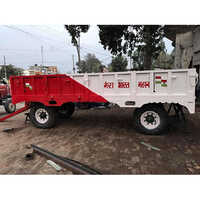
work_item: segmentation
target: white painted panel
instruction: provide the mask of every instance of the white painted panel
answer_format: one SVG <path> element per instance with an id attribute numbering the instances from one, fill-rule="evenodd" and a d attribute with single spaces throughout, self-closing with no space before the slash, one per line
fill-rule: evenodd
<path id="1" fill-rule="evenodd" d="M 84 74 L 79 74 L 71 75 L 71 77 L 98 94 L 102 96 L 110 102 L 115 103 L 122 107 L 140 107 L 145 104 L 152 103 L 178 103 L 184 106 L 186 106 L 191 113 L 194 113 L 195 109 L 195 80 L 197 76 L 195 69 L 181 69 L 177 70 L 165 70 L 145 71 L 141 71 L 104 73 Z M 131 106 L 124 103 L 127 101 L 135 101 L 135 105 Z"/>
<path id="2" fill-rule="evenodd" d="M 171 77 L 172 87 L 171 86 L 172 93 L 180 94 L 184 94 L 188 91 L 187 90 L 188 85 L 189 87 L 187 77 L 187 72 L 173 72 Z"/>
<path id="3" fill-rule="evenodd" d="M 151 93 L 152 89 L 153 88 L 152 83 L 150 79 L 150 73 L 136 73 L 136 93 L 139 94 Z"/>
<path id="4" fill-rule="evenodd" d="M 92 91 L 96 91 L 96 93 L 100 93 L 101 91 L 100 76 L 98 74 L 90 75 L 92 74 L 88 75 L 88 86 Z"/>
<path id="5" fill-rule="evenodd" d="M 158 94 L 166 93 L 164 94 L 168 93 L 168 83 L 169 81 L 168 76 L 168 72 L 156 72 L 154 76 L 155 80 L 155 93 L 157 94 L 160 93 Z"/>
<path id="6" fill-rule="evenodd" d="M 114 95 L 115 93 L 115 88 L 117 87 L 115 81 L 115 75 L 112 73 L 108 74 L 103 74 L 102 81 L 101 83 L 103 87 L 103 90 L 101 94 L 105 95 L 109 94 L 107 95 Z"/>

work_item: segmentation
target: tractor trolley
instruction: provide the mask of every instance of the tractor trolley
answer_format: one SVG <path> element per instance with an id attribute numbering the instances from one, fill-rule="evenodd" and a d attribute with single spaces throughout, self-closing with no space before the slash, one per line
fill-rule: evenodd
<path id="1" fill-rule="evenodd" d="M 198 77 L 195 69 L 181 69 L 177 70 L 163 70 L 141 71 L 114 72 L 102 73 L 96 73 L 74 74 L 67 75 L 63 74 L 49 75 L 19 76 L 14 76 L 10 78 L 11 89 L 12 93 L 12 102 L 16 104 L 24 101 L 26 106 L 9 115 L 4 117 L 0 121 L 3 121 L 13 116 L 26 110 L 30 109 L 29 115 L 31 123 L 39 128 L 50 128 L 54 126 L 58 117 L 58 114 L 68 118 L 72 115 L 75 110 L 75 105 L 78 103 L 111 103 L 126 108 L 135 108 L 134 110 L 133 121 L 136 128 L 141 132 L 148 134 L 160 134 L 168 127 L 168 113 L 165 104 L 175 108 L 176 113 L 181 113 L 183 117 L 183 107 L 191 114 L 195 113 L 195 88 Z"/>
<path id="2" fill-rule="evenodd" d="M 3 79 L 1 79 L 0 82 L 0 105 L 4 106 L 4 108 L 7 113 L 11 113 L 15 112 L 16 109 L 16 105 L 13 104 L 11 98 L 10 88 L 6 81 Z"/>

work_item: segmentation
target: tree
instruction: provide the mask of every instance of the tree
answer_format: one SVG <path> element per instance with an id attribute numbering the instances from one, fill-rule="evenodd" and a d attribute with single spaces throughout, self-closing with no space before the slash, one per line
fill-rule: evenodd
<path id="1" fill-rule="evenodd" d="M 0 79 L 5 78 L 5 67 L 6 67 L 7 78 L 9 79 L 10 76 L 19 75 L 21 75 L 23 71 L 23 70 L 22 68 L 18 68 L 13 65 L 10 64 L 5 66 L 3 65 L 0 70 Z"/>
<path id="2" fill-rule="evenodd" d="M 35 70 L 40 71 L 41 70 L 41 66 L 40 66 L 37 64 L 33 65 L 35 66 L 29 66 L 29 70 Z"/>
<path id="3" fill-rule="evenodd" d="M 115 57 L 112 57 L 112 60 L 109 66 L 109 71 L 116 72 L 122 71 L 126 71 L 127 69 L 128 62 L 127 59 L 122 56 L 119 55 Z"/>
<path id="4" fill-rule="evenodd" d="M 162 41 L 160 45 L 161 45 L 161 49 L 162 49 L 159 55 L 156 59 L 153 60 L 153 68 L 169 69 L 173 68 L 174 62 L 174 52 L 173 50 L 171 54 L 166 53 L 168 52 L 167 51 L 164 41 Z"/>
<path id="5" fill-rule="evenodd" d="M 75 64 L 78 66 L 78 73 L 90 73 L 94 72 L 96 73 L 101 71 L 101 65 L 102 67 L 101 61 L 96 58 L 95 54 L 90 54 L 90 53 L 86 55 L 84 60 L 81 60 L 80 65 L 79 62 Z"/>
<path id="6" fill-rule="evenodd" d="M 74 46 L 76 47 L 78 56 L 78 60 L 79 64 L 81 62 L 80 53 L 80 42 L 77 41 L 80 39 L 80 34 L 82 33 L 86 33 L 89 29 L 89 25 L 65 25 L 65 29 L 67 30 L 70 35 L 72 39 L 71 41 Z"/>
<path id="7" fill-rule="evenodd" d="M 152 69 L 152 61 L 157 58 L 161 51 L 160 44 L 163 38 L 164 34 L 164 26 L 158 25 L 98 25 L 99 31 L 100 43 L 103 45 L 104 49 L 108 49 L 113 55 L 117 55 L 128 54 L 129 57 L 134 58 L 135 61 L 138 62 L 137 59 L 139 60 L 141 54 L 143 57 L 143 63 L 141 69 Z M 87 32 L 89 27 L 82 27 L 85 25 L 70 25 L 71 27 L 66 28 L 72 37 L 72 43 L 77 45 L 77 39 L 80 35 L 80 32 Z M 138 56 L 133 55 L 135 50 L 139 53 Z"/>
<path id="8" fill-rule="evenodd" d="M 144 62 L 144 54 L 143 52 L 138 50 L 137 48 L 133 53 L 132 57 L 132 61 L 133 65 L 132 63 L 132 69 L 130 70 L 143 70 Z"/>
<path id="9" fill-rule="evenodd" d="M 131 57 L 135 59 L 135 60 L 140 59 L 140 55 L 142 54 L 144 58 L 143 63 L 143 69 L 151 69 L 152 67 L 152 60 L 158 57 L 159 54 L 161 50 L 160 43 L 162 40 L 164 35 L 163 26 L 157 25 L 119 25 L 98 25 L 99 29 L 99 33 L 100 41 L 104 48 L 110 50 L 112 54 L 117 55 L 127 54 Z M 134 55 L 134 51 L 140 52 L 138 56 Z"/>

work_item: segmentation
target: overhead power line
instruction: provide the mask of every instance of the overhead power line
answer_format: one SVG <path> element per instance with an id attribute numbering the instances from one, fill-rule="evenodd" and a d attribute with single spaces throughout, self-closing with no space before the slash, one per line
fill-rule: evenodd
<path id="1" fill-rule="evenodd" d="M 111 56 L 106 56 L 105 58 L 105 56 L 102 58 L 98 58 L 102 63 L 107 65 L 108 64 L 104 61 L 106 60 L 110 62 L 111 57 L 112 58 Z M 83 48 L 82 51 L 83 52 L 85 52 L 85 57 L 88 53 L 92 53 L 87 51 L 86 52 Z M 110 59 L 109 59 L 109 58 L 110 58 Z"/>
<path id="2" fill-rule="evenodd" d="M 45 39 L 46 40 L 50 40 L 54 42 L 58 42 L 56 43 L 63 46 L 61 47 L 62 46 L 58 47 L 57 45 L 57 49 L 58 48 L 61 50 L 66 51 L 62 48 L 65 48 L 67 46 L 73 47 L 74 46 L 70 43 L 65 41 L 63 41 L 63 43 L 60 41 L 50 38 L 45 36 L 45 37 L 40 35 L 39 37 L 38 35 L 28 32 L 30 31 L 26 31 L 21 28 L 11 25 L 3 25 L 3 26 L 11 29 L 16 30 L 25 34 L 33 39 L 39 40 L 41 42 L 47 42 L 43 40 Z M 101 52 L 95 50 L 91 48 L 85 47 L 81 47 L 81 49 L 83 48 L 90 51 L 100 55 L 108 56 L 107 55 Z M 85 45 L 84 43 L 84 46 L 88 46 L 90 45 Z M 50 45 L 50 44 L 48 42 L 48 45 Z M 52 47 L 53 46 L 55 45 L 51 45 Z M 36 27 L 35 25 L 34 27 Z"/>
<path id="3" fill-rule="evenodd" d="M 9 25 L 3 25 L 3 26 L 8 28 L 11 29 L 16 30 L 25 34 L 30 37 L 41 41 L 40 37 L 38 37 L 29 32 L 23 30 L 17 27 Z"/>
<path id="4" fill-rule="evenodd" d="M 71 47 L 72 49 L 73 45 L 72 44 L 66 41 L 59 41 L 43 35 L 38 35 L 29 31 L 25 30 L 22 28 L 11 25 L 4 25 L 4 27 L 20 32 L 33 39 L 38 41 L 48 43 L 48 44 L 50 47 L 54 47 L 56 49 L 46 49 L 45 47 L 45 53 L 49 52 L 56 53 L 62 53 L 60 52 L 66 53 L 67 51 L 68 50 L 64 48 Z M 0 51 L 7 51 L 8 54 L 14 55 L 18 55 L 20 54 L 25 56 L 28 54 L 34 54 L 38 57 L 34 62 L 34 60 L 30 62 L 40 63 L 41 61 L 38 60 L 40 55 L 40 51 L 38 47 L 38 49 L 23 49 L 19 48 L 19 49 L 10 48 L 3 49 L 5 48 L 1 48 Z M 109 55 L 98 51 L 91 47 L 91 48 L 84 44 L 81 48 L 82 51 L 88 53 L 92 53 L 97 54 L 102 57 L 101 60 L 104 64 L 104 60 L 106 60 L 110 57 Z M 45 61 L 45 63 L 58 63 L 65 64 L 68 62 L 58 61 Z M 36 26 L 33 27 L 39 29 L 40 32 L 42 30 Z M 47 29 L 51 29 L 53 28 L 47 27 Z M 54 44 L 49 43 L 50 40 Z M 57 32 L 54 28 L 53 30 Z M 26 63 L 30 63 L 28 62 L 23 62 Z M 17 51 L 21 51 L 21 53 L 19 52 Z M 61 32 L 58 33 L 61 34 Z M 11 52 L 14 51 L 16 52 Z M 43 60 L 42 63 L 44 62 Z"/>
<path id="5" fill-rule="evenodd" d="M 107 58 L 112 58 L 112 56 L 107 56 L 109 55 L 104 54 L 102 61 L 103 60 Z M 88 54 L 89 53 L 93 54 L 92 53 L 94 52 L 90 51 L 91 52 L 84 50 L 86 49 L 82 48 L 82 51 Z M 98 54 L 98 53 L 97 52 L 97 54 Z M 99 55 L 100 55 L 100 54 L 99 53 Z"/>
<path id="6" fill-rule="evenodd" d="M 108 56 L 108 55 L 97 51 L 93 49 L 91 49 L 84 47 L 80 47 L 83 49 L 90 50 L 88 51 L 93 52 L 100 55 Z"/>
<path id="7" fill-rule="evenodd" d="M 28 31 L 26 31 L 21 28 L 15 27 L 17 26 L 9 25 L 3 25 L 3 26 L 13 30 L 15 30 L 25 34 L 26 35 L 32 38 L 33 39 L 38 40 L 38 41 L 47 43 L 46 39 L 47 40 L 48 40 L 58 43 L 55 45 L 62 45 L 59 47 L 57 46 L 57 48 L 62 49 L 66 47 L 67 46 L 68 46 L 72 47 L 73 46 L 64 42 L 66 41 L 60 42 L 62 41 L 55 40 L 51 38 L 44 36 L 46 37 L 39 35 L 41 36 L 39 36 Z M 52 45 L 51 43 L 51 46 L 53 46 L 56 44 Z M 48 45 L 50 45 L 49 42 Z"/>

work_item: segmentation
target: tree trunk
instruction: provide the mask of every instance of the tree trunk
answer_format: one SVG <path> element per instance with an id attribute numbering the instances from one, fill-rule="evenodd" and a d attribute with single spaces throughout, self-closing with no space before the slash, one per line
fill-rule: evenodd
<path id="1" fill-rule="evenodd" d="M 81 63 L 80 54 L 79 48 L 80 48 L 78 44 L 76 46 L 78 58 L 78 63 L 80 64 Z"/>
<path id="2" fill-rule="evenodd" d="M 144 49 L 144 70 L 150 70 L 152 67 L 152 51 L 151 47 L 152 43 L 151 38 L 151 26 L 149 25 L 145 25 L 144 30 L 144 40 L 145 44 Z"/>
<path id="3" fill-rule="evenodd" d="M 150 70 L 152 67 L 152 52 L 148 50 L 148 49 L 147 45 L 144 51 L 144 70 Z"/>

